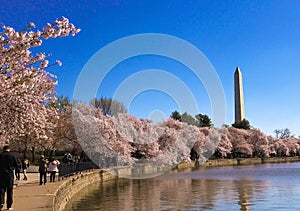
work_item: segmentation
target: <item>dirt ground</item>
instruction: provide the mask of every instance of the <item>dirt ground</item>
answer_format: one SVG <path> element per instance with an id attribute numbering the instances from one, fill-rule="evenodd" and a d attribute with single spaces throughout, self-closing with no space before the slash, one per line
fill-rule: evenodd
<path id="1" fill-rule="evenodd" d="M 48 211 L 53 210 L 53 197 L 55 192 L 64 181 L 56 181 L 53 183 L 49 183 L 49 175 L 47 175 L 48 182 L 44 185 L 39 185 L 39 174 L 36 167 L 32 166 L 27 174 L 28 179 L 23 181 L 23 175 L 21 172 L 21 180 L 19 181 L 15 180 L 15 185 L 13 195 L 13 206 L 14 210 L 21 211 L 33 211 L 31 210 Z M 6 203 L 2 209 L 5 210 L 6 208 Z"/>

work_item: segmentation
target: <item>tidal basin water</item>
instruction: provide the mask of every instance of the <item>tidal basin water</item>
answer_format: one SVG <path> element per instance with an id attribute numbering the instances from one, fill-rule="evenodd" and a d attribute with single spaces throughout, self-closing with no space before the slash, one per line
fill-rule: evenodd
<path id="1" fill-rule="evenodd" d="M 194 170 L 190 169 L 183 172 L 171 172 L 155 178 L 139 180 L 119 179 L 107 182 L 92 184 L 73 199 L 67 210 L 82 210 L 147 211 L 155 210 L 156 211 L 164 210 L 168 211 L 207 210 L 227 210 L 225 211 L 240 210 L 300 210 L 300 163 L 285 163 L 283 164 L 269 164 L 249 166 L 223 167 L 216 167 Z"/>

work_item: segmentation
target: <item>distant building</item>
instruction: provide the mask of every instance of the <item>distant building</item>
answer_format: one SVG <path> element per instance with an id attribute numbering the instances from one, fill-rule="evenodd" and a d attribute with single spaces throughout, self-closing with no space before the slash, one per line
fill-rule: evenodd
<path id="1" fill-rule="evenodd" d="M 234 88 L 235 106 L 235 122 L 240 122 L 245 119 L 244 102 L 243 86 L 242 81 L 242 74 L 238 66 L 234 74 Z"/>

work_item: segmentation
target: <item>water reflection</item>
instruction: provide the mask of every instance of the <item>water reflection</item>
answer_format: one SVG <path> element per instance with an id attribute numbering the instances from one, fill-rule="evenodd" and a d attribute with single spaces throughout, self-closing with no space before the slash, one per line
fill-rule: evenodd
<path id="1" fill-rule="evenodd" d="M 178 210 L 238 210 L 245 211 L 253 209 L 259 210 L 274 209 L 282 209 L 299 210 L 300 206 L 298 200 L 285 204 L 284 200 L 291 197 L 296 199 L 299 195 L 299 180 L 297 176 L 289 173 L 299 173 L 299 169 L 287 168 L 286 173 L 281 175 L 282 169 L 273 169 L 281 166 L 272 166 L 258 166 L 237 168 L 235 167 L 203 169 L 195 171 L 191 171 L 167 174 L 156 178 L 140 180 L 118 179 L 109 182 L 94 184 L 80 193 L 73 201 L 67 210 L 105 210 L 140 211 L 163 210 L 169 211 Z M 271 170 L 274 173 L 278 172 L 278 175 L 271 175 L 267 173 Z"/>

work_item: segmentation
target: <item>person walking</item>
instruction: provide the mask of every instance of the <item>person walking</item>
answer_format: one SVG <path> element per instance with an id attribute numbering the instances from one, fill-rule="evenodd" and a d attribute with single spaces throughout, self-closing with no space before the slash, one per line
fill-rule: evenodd
<path id="1" fill-rule="evenodd" d="M 50 158 L 49 161 L 49 165 L 48 170 L 50 173 L 50 182 L 55 182 L 55 177 L 57 171 L 58 173 L 58 165 L 60 165 L 60 162 L 57 160 L 53 158 Z"/>
<path id="2" fill-rule="evenodd" d="M 0 155 L 0 210 L 2 210 L 4 203 L 5 192 L 7 193 L 6 200 L 7 209 L 9 210 L 13 210 L 12 206 L 13 202 L 13 192 L 14 176 L 14 172 L 13 172 L 17 167 L 17 161 L 15 157 L 10 153 L 10 150 L 8 145 L 3 146 L 3 151 Z"/>
<path id="3" fill-rule="evenodd" d="M 40 159 L 39 160 L 39 165 L 40 181 L 40 185 L 44 184 L 45 185 L 47 181 L 47 169 L 48 161 L 49 160 L 45 159 L 44 155 L 41 155 Z"/>
<path id="4" fill-rule="evenodd" d="M 30 164 L 28 159 L 25 157 L 23 160 L 22 164 L 23 172 L 24 177 L 23 180 L 27 180 L 27 169 L 28 169 Z"/>
<path id="5" fill-rule="evenodd" d="M 16 167 L 15 172 L 16 180 L 20 180 L 20 174 L 22 167 L 22 163 L 20 159 L 21 158 L 17 158 L 17 169 Z"/>

